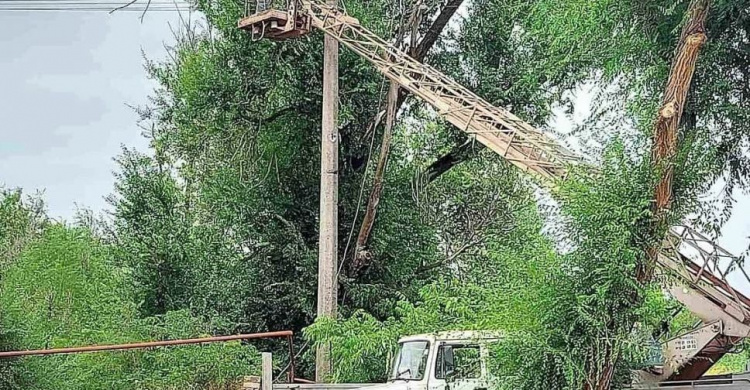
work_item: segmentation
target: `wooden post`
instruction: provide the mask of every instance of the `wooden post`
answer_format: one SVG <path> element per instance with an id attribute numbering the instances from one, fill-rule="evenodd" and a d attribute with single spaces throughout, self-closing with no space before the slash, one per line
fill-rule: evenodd
<path id="1" fill-rule="evenodd" d="M 337 126 L 338 102 L 338 42 L 326 33 L 324 45 L 323 84 L 321 157 L 320 206 L 318 283 L 317 310 L 318 317 L 336 317 L 337 309 L 337 267 L 338 235 L 338 154 L 339 138 Z M 316 381 L 320 382 L 325 380 L 331 374 L 330 346 L 322 345 L 317 348 L 316 355 Z M 330 5 L 337 6 L 337 0 L 327 0 Z"/>
<path id="2" fill-rule="evenodd" d="M 272 354 L 264 351 L 261 355 L 262 357 L 261 390 L 272 390 L 273 374 L 272 358 Z"/>

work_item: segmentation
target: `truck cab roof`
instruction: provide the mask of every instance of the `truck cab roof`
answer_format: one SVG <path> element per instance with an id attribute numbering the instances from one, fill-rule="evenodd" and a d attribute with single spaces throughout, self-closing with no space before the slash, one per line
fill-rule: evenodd
<path id="1" fill-rule="evenodd" d="M 503 332 L 482 330 L 475 331 L 444 331 L 414 335 L 406 336 L 399 339 L 400 343 L 411 341 L 421 341 L 438 342 L 445 341 L 449 342 L 462 341 L 475 341 L 480 342 L 495 341 L 503 338 Z"/>

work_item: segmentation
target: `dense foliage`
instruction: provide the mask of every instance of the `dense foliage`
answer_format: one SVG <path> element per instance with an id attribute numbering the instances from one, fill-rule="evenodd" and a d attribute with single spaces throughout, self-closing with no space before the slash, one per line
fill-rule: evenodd
<path id="1" fill-rule="evenodd" d="M 547 236 L 558 244 L 551 256 L 559 271 L 549 270 L 540 282 L 552 303 L 532 310 L 541 323 L 531 321 L 504 344 L 497 368 L 512 379 L 502 383 L 509 388 L 579 388 L 613 356 L 619 356 L 616 382 L 623 384 L 629 381 L 627 369 L 639 367 L 648 351 L 652 331 L 669 318 L 675 304 L 664 300 L 657 287 L 635 283 L 634 269 L 648 260 L 644 249 L 658 241 L 662 231 L 654 231 L 649 225 L 654 180 L 648 147 L 651 125 L 663 86 L 687 2 L 663 4 L 632 2 L 527 2 L 521 5 L 472 2 L 469 15 L 482 15 L 482 24 L 469 17 L 456 36 L 459 47 L 476 50 L 464 58 L 460 50 L 454 65 L 461 68 L 479 59 L 494 56 L 488 70 L 470 74 L 465 82 L 498 104 L 504 101 L 493 96 L 493 91 L 514 91 L 513 96 L 522 96 L 524 90 L 509 81 L 504 83 L 492 78 L 513 67 L 514 60 L 522 59 L 532 85 L 544 85 L 550 93 L 539 97 L 557 101 L 566 97 L 565 91 L 583 82 L 598 89 L 596 108 L 579 135 L 591 145 L 606 145 L 601 156 L 602 175 L 593 179 L 585 172 L 571 177 L 555 195 L 559 205 L 547 221 L 554 227 Z M 677 201 L 668 218 L 674 222 L 693 212 L 703 217 L 695 222 L 715 233 L 731 210 L 731 197 L 726 198 L 722 216 L 716 220 L 713 205 L 697 201 L 725 172 L 729 197 L 733 186 L 744 183 L 742 145 L 747 145 L 747 93 L 736 79 L 740 69 L 704 77 L 709 72 L 705 56 L 734 68 L 737 52 L 747 41 L 748 16 L 740 2 L 716 2 L 709 20 L 709 39 L 714 38 L 701 60 L 684 121 L 675 190 Z M 334 344 L 348 349 L 335 324 L 320 323 L 308 332 L 316 339 L 340 341 Z M 469 328 L 492 316 L 472 314 L 456 327 Z M 359 366 L 340 365 L 339 377 L 359 377 Z M 498 285 L 494 291 L 505 298 L 523 293 L 507 285 Z M 723 105 L 701 100 L 716 93 L 733 108 L 725 111 Z M 506 319 L 485 325 L 493 329 L 516 330 Z M 338 325 L 353 335 L 358 317 Z M 735 130 L 729 147 L 721 129 L 725 124 Z M 728 25 L 744 27 L 725 33 L 734 37 L 727 41 L 720 38 Z M 509 35 L 498 43 L 488 38 L 499 30 Z M 485 40 L 473 47 L 466 43 L 473 33 Z M 491 313 L 505 312 L 488 300 L 483 302 Z M 528 308 L 522 303 L 506 312 L 514 315 Z M 514 18 L 487 17 L 497 10 Z M 394 321 L 409 324 L 409 316 L 400 314 Z M 466 295 L 465 308 L 471 308 L 477 301 Z M 352 351 L 369 344 L 366 340 L 352 346 Z M 338 351 L 342 360 L 353 358 L 344 351 Z M 505 274 L 513 266 L 493 268 Z M 437 322 L 450 328 L 449 318 Z M 413 327 L 404 333 L 430 328 Z M 363 321 L 366 330 L 372 328 L 370 321 Z M 536 55 L 543 61 L 528 61 Z M 556 284 L 544 279 L 552 275 Z"/>
<path id="2" fill-rule="evenodd" d="M 441 120 L 418 100 L 408 97 L 396 126 L 384 190 L 369 247 L 373 262 L 361 272 L 352 272 L 353 236 L 362 221 L 363 198 L 371 184 L 381 128 L 370 126 L 383 105 L 386 82 L 365 60 L 342 48 L 340 71 L 340 319 L 314 322 L 315 310 L 322 41 L 319 33 L 284 42 L 259 41 L 235 28 L 245 6 L 233 0 L 198 1 L 206 17 L 204 26 L 183 25 L 166 62 L 147 62 L 148 73 L 159 85 L 148 107 L 139 108 L 142 128 L 151 142 L 149 151 L 122 149 L 109 222 L 87 218 L 73 227 L 48 221 L 38 200 L 23 201 L 19 192 L 5 192 L 0 200 L 0 341 L 8 348 L 33 348 L 287 329 L 306 332 L 297 345 L 334 341 L 334 379 L 344 381 L 383 380 L 398 336 L 449 329 L 495 329 L 508 334 L 494 356 L 501 387 L 512 389 L 579 389 L 612 353 L 618 355 L 616 384 L 627 383 L 628 369 L 641 366 L 652 343 L 679 332 L 680 326 L 653 339 L 653 330 L 671 319 L 675 304 L 657 286 L 635 283 L 634 271 L 661 233 L 649 226 L 654 177 L 649 150 L 651 128 L 688 1 L 542 0 L 473 0 L 447 28 L 425 59 L 496 105 L 505 107 L 535 125 L 546 126 L 555 107 L 572 111 L 576 90 L 594 89 L 593 112 L 575 133 L 577 143 L 601 174 L 575 169 L 555 190 L 538 189 L 536 183 Z M 743 153 L 750 136 L 747 44 L 750 28 L 747 0 L 716 0 L 708 21 L 709 41 L 699 63 L 681 130 L 672 221 L 697 215 L 695 222 L 715 233 L 731 211 L 731 190 L 747 182 L 748 163 Z M 22 360 L 0 367 L 0 385 L 40 388 L 100 388 L 137 385 L 144 388 L 223 386 L 257 369 L 254 349 L 236 344 L 221 346 Z M 345 1 L 347 11 L 384 38 L 401 35 L 399 26 L 419 7 L 426 16 L 415 26 L 421 38 L 444 3 L 432 0 L 395 2 Z M 729 192 L 717 217 L 715 203 L 699 202 L 699 196 L 723 179 Z M 309 347 L 302 353 L 302 374 L 311 374 Z M 452 162 L 436 170 L 437 161 Z"/>
<path id="3" fill-rule="evenodd" d="M 16 256 L 3 271 L 0 287 L 0 326 L 4 348 L 23 349 L 40 349 L 198 337 L 213 333 L 214 329 L 185 310 L 167 312 L 163 316 L 139 316 L 137 302 L 133 296 L 128 269 L 117 265 L 110 246 L 94 236 L 88 228 L 65 226 L 47 221 L 39 202 L 23 203 L 20 192 L 3 193 L 2 201 L 5 206 L 0 214 L 8 223 L 3 237 L 18 241 L 22 236 L 24 244 L 17 249 Z M 117 352 L 20 358 L 9 362 L 4 360 L 1 383 L 4 389 L 24 388 L 43 389 L 99 389 L 236 388 L 242 376 L 258 371 L 259 360 L 254 348 L 234 343 Z M 33 224 L 36 229 L 27 229 Z"/>

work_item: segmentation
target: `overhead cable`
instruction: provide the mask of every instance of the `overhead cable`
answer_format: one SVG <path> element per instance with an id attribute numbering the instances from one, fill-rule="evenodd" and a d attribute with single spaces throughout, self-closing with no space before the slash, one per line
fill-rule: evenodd
<path id="1" fill-rule="evenodd" d="M 0 0 L 0 11 L 100 11 L 104 11 L 108 12 L 117 11 L 142 12 L 146 11 L 167 12 L 188 12 L 195 9 L 191 5 L 183 1 L 176 2 L 172 2 L 165 0 L 156 0 L 149 2 L 143 2 L 133 3 L 112 1 L 92 0 L 88 1 L 84 0 Z"/>

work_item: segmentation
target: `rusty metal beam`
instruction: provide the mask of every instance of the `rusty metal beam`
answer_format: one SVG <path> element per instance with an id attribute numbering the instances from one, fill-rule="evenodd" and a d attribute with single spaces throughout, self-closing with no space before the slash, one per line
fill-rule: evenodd
<path id="1" fill-rule="evenodd" d="M 245 340 L 267 338 L 291 338 L 293 334 L 292 330 L 271 332 L 210 337 L 200 338 L 186 339 L 119 344 L 77 347 L 48 349 L 13 351 L 0 352 L 0 358 L 6 358 L 28 356 L 40 356 L 62 354 L 84 353 L 104 351 L 142 349 L 157 347 L 224 342 L 238 340 Z"/>

